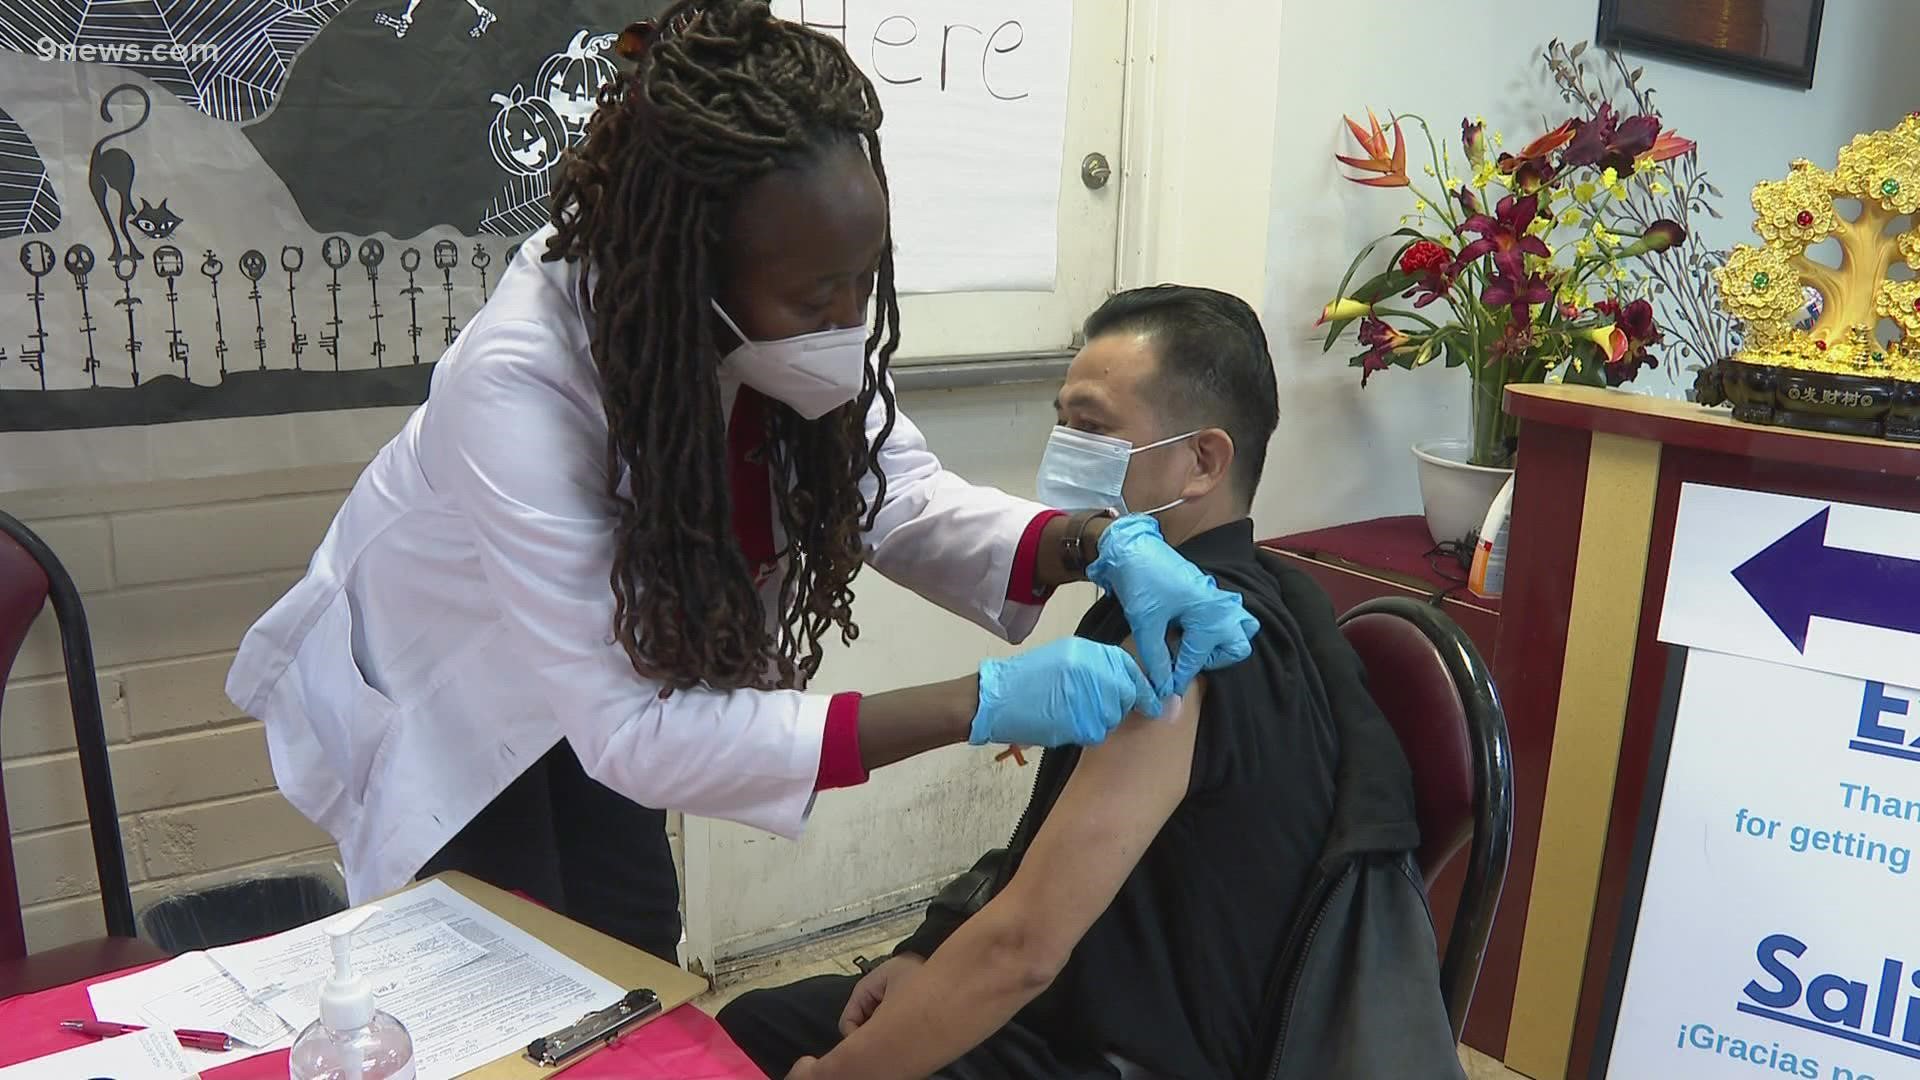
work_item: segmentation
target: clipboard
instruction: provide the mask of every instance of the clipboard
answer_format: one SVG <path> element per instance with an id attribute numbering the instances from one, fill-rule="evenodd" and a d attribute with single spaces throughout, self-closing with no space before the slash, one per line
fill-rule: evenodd
<path id="1" fill-rule="evenodd" d="M 657 995 L 661 1008 L 652 1015 L 659 1016 L 708 991 L 706 980 L 623 942 L 596 931 L 513 894 L 457 872 L 448 872 L 429 879 L 441 881 L 458 893 L 623 989 L 649 988 Z M 541 1066 L 519 1051 L 462 1075 L 462 1080 L 534 1080 L 555 1075 L 598 1052 L 597 1048 L 580 1054 L 556 1067 Z M 626 1028 L 631 1031 L 648 1021 Z"/>

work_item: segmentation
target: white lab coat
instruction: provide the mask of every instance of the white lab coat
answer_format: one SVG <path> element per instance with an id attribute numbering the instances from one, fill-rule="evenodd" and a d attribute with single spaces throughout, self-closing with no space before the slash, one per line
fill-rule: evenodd
<path id="1" fill-rule="evenodd" d="M 638 676 L 612 634 L 613 505 L 607 493 L 606 430 L 575 267 L 540 260 L 548 231 L 524 242 L 491 298 L 447 350 L 434 373 L 430 397 L 364 471 L 316 552 L 306 575 L 246 635 L 226 683 L 232 701 L 265 724 L 276 781 L 289 801 L 339 842 L 354 903 L 400 887 L 488 803 L 562 738 L 568 739 L 589 775 L 641 804 L 726 819 L 796 838 L 811 809 L 829 698 L 795 691 L 682 691 L 662 701 L 656 684 Z M 865 542 L 873 569 L 1016 643 L 1032 630 L 1040 609 L 1006 599 L 1017 545 L 1040 505 L 968 483 L 943 469 L 912 422 L 900 415 L 882 453 L 888 498 Z M 762 585 L 772 620 L 780 574 Z"/>

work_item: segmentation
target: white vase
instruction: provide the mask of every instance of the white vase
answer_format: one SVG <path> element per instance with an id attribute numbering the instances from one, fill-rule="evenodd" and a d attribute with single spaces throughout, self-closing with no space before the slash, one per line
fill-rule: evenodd
<path id="1" fill-rule="evenodd" d="M 1435 543 L 1462 542 L 1477 534 L 1492 503 L 1512 473 L 1510 469 L 1491 468 L 1469 464 L 1470 443 L 1460 439 L 1445 439 L 1419 443 L 1411 449 L 1418 463 L 1418 475 L 1428 531 Z"/>

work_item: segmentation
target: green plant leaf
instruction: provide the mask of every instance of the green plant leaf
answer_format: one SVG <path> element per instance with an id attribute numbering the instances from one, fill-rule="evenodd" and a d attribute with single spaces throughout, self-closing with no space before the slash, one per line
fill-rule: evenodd
<path id="1" fill-rule="evenodd" d="M 1395 252 L 1394 260 L 1396 264 L 1400 254 L 1413 243 L 1426 238 L 1424 234 L 1409 227 L 1403 227 L 1377 238 L 1364 246 L 1352 261 L 1341 279 L 1334 296 L 1335 301 L 1349 297 L 1348 288 L 1361 263 L 1365 261 L 1379 245 L 1396 236 L 1408 238 L 1408 242 Z M 1338 329 L 1328 335 L 1322 351 L 1328 351 L 1338 335 Z"/>
<path id="2" fill-rule="evenodd" d="M 1373 304 L 1406 289 L 1412 282 L 1412 278 L 1398 270 L 1397 266 L 1391 265 L 1349 293 L 1343 292 L 1343 296 Z M 1354 322 L 1356 318 L 1340 318 L 1328 323 L 1328 332 L 1323 343 L 1323 352 L 1330 351 L 1337 338 Z"/>

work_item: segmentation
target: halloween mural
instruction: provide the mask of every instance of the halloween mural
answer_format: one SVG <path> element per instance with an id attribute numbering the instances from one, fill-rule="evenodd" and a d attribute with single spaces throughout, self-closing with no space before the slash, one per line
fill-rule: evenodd
<path id="1" fill-rule="evenodd" d="M 545 223 L 552 172 L 564 151 L 582 138 L 599 89 L 619 72 L 611 48 L 618 29 L 666 5 L 655 0 L 0 0 L 0 447 L 8 436 L 418 404 L 425 397 L 434 361 L 489 294 L 525 236 Z M 0 491 L 13 486 L 7 458 L 0 451 Z"/>

